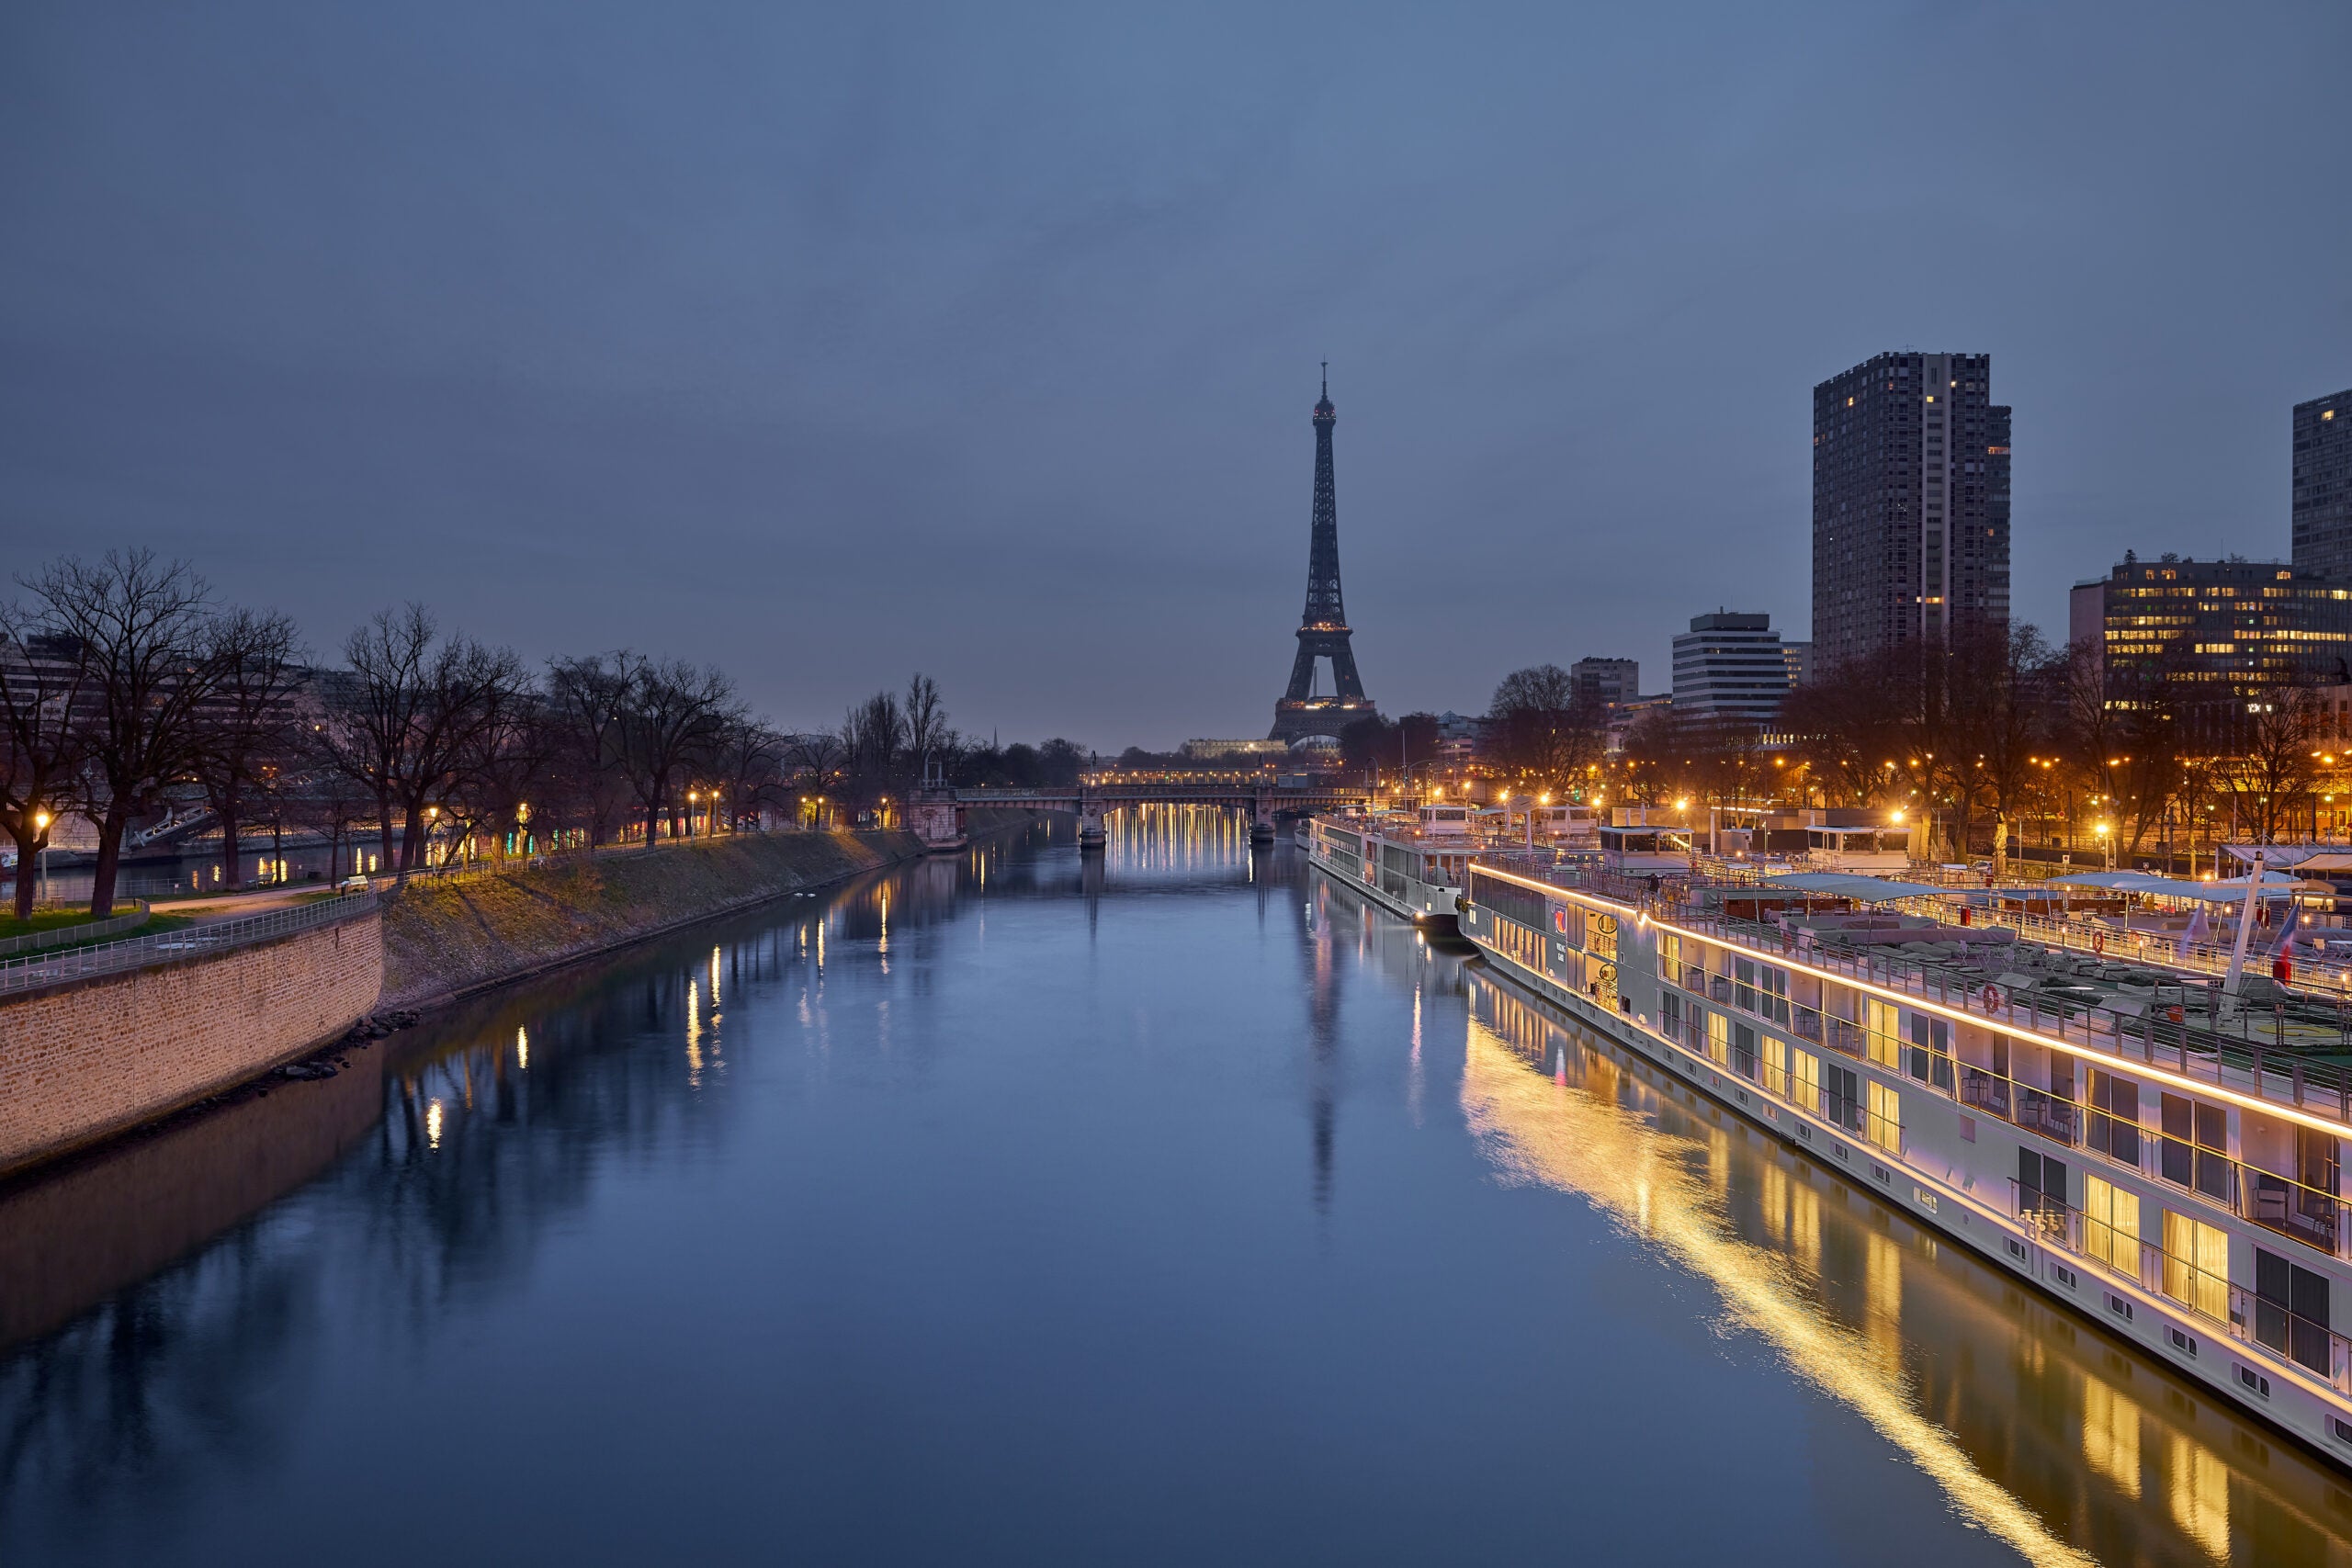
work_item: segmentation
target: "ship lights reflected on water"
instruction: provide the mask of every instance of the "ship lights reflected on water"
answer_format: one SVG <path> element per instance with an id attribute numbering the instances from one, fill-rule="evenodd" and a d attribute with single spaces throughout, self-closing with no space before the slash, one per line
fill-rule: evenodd
<path id="1" fill-rule="evenodd" d="M 2136 1372 L 2116 1350 L 2096 1362 L 2097 1331 L 2073 1329 L 2062 1310 L 2018 1300 L 2015 1286 L 1714 1107 L 1667 1093 L 1646 1069 L 1604 1050 L 1484 976 L 1474 976 L 1461 1098 L 1466 1125 L 1504 1180 L 1577 1194 L 1715 1289 L 1727 1329 L 1755 1335 L 1807 1383 L 1860 1416 L 1943 1491 L 1957 1513 L 2037 1563 L 2092 1563 L 2097 1551 L 2121 1560 L 2284 1561 L 2341 1531 L 2324 1511 L 2352 1501 L 2331 1486 L 2323 1504 L 2300 1467 L 2278 1467 L 2249 1427 L 2149 1368 L 2156 1397 L 2124 1393 Z M 2083 1469 L 2075 1485 L 2063 1483 L 2066 1450 L 2078 1443 Z M 1844 1233 L 1833 1254 L 1852 1274 L 1824 1259 L 1824 1231 L 1832 1224 Z M 2236 1431 L 2240 1463 L 2211 1440 Z"/>

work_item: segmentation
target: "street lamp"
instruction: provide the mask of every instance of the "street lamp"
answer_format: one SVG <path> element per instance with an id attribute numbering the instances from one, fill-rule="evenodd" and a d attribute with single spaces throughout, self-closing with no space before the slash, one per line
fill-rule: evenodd
<path id="1" fill-rule="evenodd" d="M 36 902 L 46 903 L 48 898 L 47 858 L 49 850 L 47 830 L 52 818 L 50 813 L 44 810 L 35 813 L 35 826 L 40 837 Z"/>

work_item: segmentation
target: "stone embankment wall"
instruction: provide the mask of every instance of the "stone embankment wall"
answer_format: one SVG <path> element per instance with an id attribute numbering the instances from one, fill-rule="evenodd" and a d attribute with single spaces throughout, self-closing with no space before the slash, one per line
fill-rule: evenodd
<path id="1" fill-rule="evenodd" d="M 0 1351 L 63 1325 L 102 1300 L 152 1275 L 321 1173 L 368 1134 L 383 1108 L 380 1070 L 348 1070 L 316 1081 L 273 1080 L 222 1102 L 44 1173 L 42 1179 L 9 1183 L 0 1192 Z"/>
<path id="2" fill-rule="evenodd" d="M 414 881 L 387 901 L 385 1006 L 410 1008 L 433 1004 L 497 983 L 581 959 L 718 915 L 920 856 L 923 846 L 911 833 L 893 832 L 728 836 L 646 853 L 617 854 L 447 882 Z M 1033 820 L 1035 813 L 998 809 L 972 811 L 969 825 L 974 835 Z"/>
<path id="3" fill-rule="evenodd" d="M 371 912 L 263 943 L 137 971 L 74 982 L 0 1003 L 0 1172 L 45 1159 L 175 1110 L 308 1053 L 343 1033 L 377 1006 L 383 971 L 384 925 L 380 913 Z"/>

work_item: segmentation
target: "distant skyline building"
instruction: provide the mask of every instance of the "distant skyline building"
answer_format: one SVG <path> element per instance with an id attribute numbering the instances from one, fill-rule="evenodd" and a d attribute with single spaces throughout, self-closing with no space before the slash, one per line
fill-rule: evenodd
<path id="1" fill-rule="evenodd" d="M 1577 698 L 1596 700 L 1615 707 L 1639 695 L 1638 661 L 1634 660 L 1589 657 L 1577 660 L 1568 671 Z"/>
<path id="2" fill-rule="evenodd" d="M 1805 684 L 1811 680 L 1813 669 L 1813 644 L 1808 641 L 1783 641 L 1781 647 L 1792 686 Z"/>
<path id="3" fill-rule="evenodd" d="M 1328 396 L 1328 365 L 1320 397 L 1312 414 L 1316 448 L 1307 588 L 1292 674 L 1284 695 L 1278 700 L 1271 739 L 1292 742 L 1311 736 L 1339 737 L 1348 723 L 1377 713 L 1374 704 L 1365 696 L 1353 658 L 1343 606 L 1337 536 L 1333 436 L 1337 411 Z M 1332 681 L 1329 694 L 1317 684 L 1317 663 L 1328 664 Z"/>
<path id="4" fill-rule="evenodd" d="M 1673 706 L 1675 713 L 1767 726 L 1776 718 L 1790 686 L 1789 663 L 1778 633 L 1770 628 L 1769 615 L 1718 612 L 1691 618 L 1689 631 L 1673 637 Z"/>
<path id="5" fill-rule="evenodd" d="M 2352 581 L 2352 389 L 2293 406 L 2291 424 L 2291 558 L 2294 570 Z"/>
<path id="6" fill-rule="evenodd" d="M 2128 556 L 2104 578 L 2075 585 L 2070 597 L 2069 634 L 2096 651 L 2109 704 L 2135 702 L 2146 684 L 2167 686 L 2194 744 L 2225 744 L 2253 702 L 2287 684 L 2346 680 L 2352 651 L 2352 584 L 2276 561 L 2199 561 L 2172 558 L 2146 562 Z"/>
<path id="7" fill-rule="evenodd" d="M 1943 644 L 1957 628 L 1981 625 L 2007 631 L 2010 604 L 2010 409 L 1990 401 L 1990 355 L 1904 352 L 1880 355 L 1814 388 L 1812 659 L 1823 671 L 1907 643 Z"/>

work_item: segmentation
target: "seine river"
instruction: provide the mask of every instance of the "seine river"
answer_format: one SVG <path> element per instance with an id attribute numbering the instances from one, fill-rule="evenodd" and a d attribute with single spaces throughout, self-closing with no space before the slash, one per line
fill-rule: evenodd
<path id="1" fill-rule="evenodd" d="M 1237 818 L 1167 811 L 1116 820 L 1107 861 L 1083 865 L 1064 827 L 800 899 L 472 1005 L 359 1053 L 335 1079 L 283 1085 L 0 1195 L 0 1563 L 1304 1562 L 2290 1563 L 2352 1561 L 2352 1481 L 1592 1039 L 1303 869 L 1289 846 L 1253 860 Z"/>

